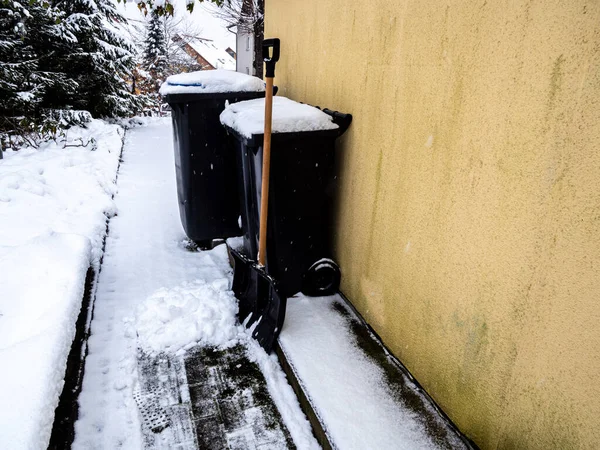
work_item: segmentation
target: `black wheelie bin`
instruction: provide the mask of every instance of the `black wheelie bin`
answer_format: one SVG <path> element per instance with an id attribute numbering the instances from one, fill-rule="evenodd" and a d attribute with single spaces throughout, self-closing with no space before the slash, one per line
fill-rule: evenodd
<path id="1" fill-rule="evenodd" d="M 240 215 L 234 154 L 227 146 L 227 136 L 219 121 L 219 115 L 228 103 L 264 97 L 265 84 L 259 78 L 226 70 L 216 69 L 169 76 L 159 91 L 172 108 L 172 118 L 178 198 L 181 221 L 187 236 L 202 248 L 209 248 L 214 239 L 241 235 L 238 219 Z"/>
<path id="2" fill-rule="evenodd" d="M 275 97 L 273 107 L 269 195 L 269 207 L 267 223 L 267 271 L 278 283 L 282 295 L 290 296 L 300 291 L 309 296 L 329 295 L 339 290 L 340 268 L 331 258 L 331 241 L 333 233 L 331 212 L 337 183 L 334 171 L 336 139 L 346 131 L 352 121 L 352 116 L 295 102 L 284 97 Z M 261 190 L 264 113 L 264 98 L 230 105 L 221 115 L 221 121 L 231 136 L 237 160 L 238 182 L 243 228 L 243 247 L 236 248 L 252 260 L 257 260 Z"/>

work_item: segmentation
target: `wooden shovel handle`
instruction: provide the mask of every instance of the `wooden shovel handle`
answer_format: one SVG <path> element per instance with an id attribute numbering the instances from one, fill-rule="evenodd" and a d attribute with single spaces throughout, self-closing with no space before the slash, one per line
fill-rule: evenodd
<path id="1" fill-rule="evenodd" d="M 262 174 L 261 197 L 260 222 L 259 235 L 259 241 L 258 264 L 264 268 L 266 261 L 267 233 L 268 202 L 269 192 L 270 164 L 271 148 L 272 115 L 273 97 L 273 78 L 267 76 L 266 81 L 265 110 L 264 130 L 263 153 Z"/>

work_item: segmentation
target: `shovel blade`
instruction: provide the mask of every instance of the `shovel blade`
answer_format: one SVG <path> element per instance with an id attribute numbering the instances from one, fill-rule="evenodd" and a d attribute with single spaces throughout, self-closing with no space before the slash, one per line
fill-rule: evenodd
<path id="1" fill-rule="evenodd" d="M 260 268 L 255 265 L 254 272 L 257 276 L 257 291 L 259 296 L 259 304 L 265 299 L 257 318 L 257 324 L 252 333 L 252 335 L 267 352 L 271 352 L 283 325 L 285 318 L 285 314 L 287 302 L 287 298 L 279 292 L 276 282 Z"/>
<path id="2" fill-rule="evenodd" d="M 236 250 L 231 250 L 234 262 L 234 278 L 232 288 L 235 295 L 239 302 L 239 320 L 249 328 L 254 326 L 252 335 L 267 352 L 271 352 L 284 323 L 287 300 L 279 291 L 276 281 L 266 273 L 264 269 Z"/>
<path id="3" fill-rule="evenodd" d="M 257 298 L 251 294 L 253 283 L 251 277 L 252 267 L 253 261 L 246 257 L 245 255 L 234 249 L 230 249 L 230 253 L 233 259 L 234 265 L 234 273 L 232 286 L 232 290 L 238 301 L 239 306 L 238 317 L 241 323 L 256 310 L 256 305 L 251 302 Z"/>

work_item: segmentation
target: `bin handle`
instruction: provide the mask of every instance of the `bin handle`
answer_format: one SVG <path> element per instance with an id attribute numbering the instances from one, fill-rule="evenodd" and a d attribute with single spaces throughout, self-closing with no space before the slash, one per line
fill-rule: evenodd
<path id="1" fill-rule="evenodd" d="M 338 136 L 340 136 L 345 133 L 345 132 L 349 127 L 351 123 L 353 118 L 351 114 L 343 113 L 325 108 L 321 110 L 333 118 L 333 122 L 339 126 L 339 132 Z"/>
<path id="2" fill-rule="evenodd" d="M 265 77 L 270 78 L 275 78 L 275 63 L 279 60 L 280 54 L 280 38 L 271 38 L 263 40 L 262 48 L 264 61 L 266 64 L 266 72 Z"/>

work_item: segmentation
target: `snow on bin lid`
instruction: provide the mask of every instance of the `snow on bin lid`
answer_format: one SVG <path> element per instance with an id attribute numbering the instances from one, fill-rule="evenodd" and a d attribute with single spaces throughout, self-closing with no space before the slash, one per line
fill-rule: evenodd
<path id="1" fill-rule="evenodd" d="M 272 133 L 287 133 L 338 129 L 338 125 L 334 123 L 331 116 L 312 106 L 296 102 L 285 97 L 273 97 L 273 110 Z M 264 119 L 265 99 L 262 98 L 235 103 L 227 106 L 220 116 L 221 123 L 231 128 L 247 138 L 251 138 L 253 134 L 262 134 L 264 130 Z"/>
<path id="2" fill-rule="evenodd" d="M 160 95 L 179 94 L 223 93 L 232 92 L 261 92 L 265 90 L 265 83 L 259 78 L 245 74 L 228 70 L 220 69 L 208 70 L 177 74 L 168 77 L 166 81 L 161 85 L 160 91 Z"/>

